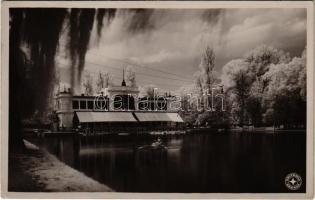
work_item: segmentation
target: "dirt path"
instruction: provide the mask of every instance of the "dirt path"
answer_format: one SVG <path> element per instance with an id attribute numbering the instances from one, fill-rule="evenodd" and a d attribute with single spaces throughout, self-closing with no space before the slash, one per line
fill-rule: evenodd
<path id="1" fill-rule="evenodd" d="M 26 153 L 9 155 L 9 178 L 8 187 L 9 191 L 24 192 L 36 192 L 40 191 L 45 192 L 65 192 L 69 191 L 74 192 L 110 192 L 112 189 L 88 177 L 82 173 L 68 166 L 60 161 L 54 156 L 47 152 L 39 149 L 34 145 L 26 141 L 24 141 L 27 148 Z"/>

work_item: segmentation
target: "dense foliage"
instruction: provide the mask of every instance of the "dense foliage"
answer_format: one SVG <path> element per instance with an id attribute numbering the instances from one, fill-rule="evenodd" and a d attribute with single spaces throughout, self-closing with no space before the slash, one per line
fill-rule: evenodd
<path id="1" fill-rule="evenodd" d="M 193 125 L 230 126 L 237 125 L 241 126 L 245 125 L 264 126 L 282 126 L 285 128 L 305 128 L 306 124 L 306 56 L 304 51 L 300 57 L 291 58 L 288 53 L 269 46 L 263 45 L 251 50 L 242 57 L 231 61 L 224 65 L 222 69 L 222 73 L 219 79 L 214 70 L 215 58 L 214 52 L 211 48 L 207 47 L 203 55 L 198 69 L 195 75 L 195 84 L 188 87 L 182 87 L 179 91 L 184 105 L 190 103 L 194 109 L 189 111 L 185 106 L 183 108 L 182 115 L 188 123 Z M 214 102 L 216 110 L 210 111 L 196 108 L 199 106 L 205 104 L 205 90 L 215 88 L 215 95 L 222 94 L 224 97 L 224 107 L 222 110 L 220 101 Z M 187 94 L 196 99 L 200 99 L 200 102 L 192 101 L 187 98 Z M 218 88 L 218 85 L 224 88 L 224 92 Z"/>

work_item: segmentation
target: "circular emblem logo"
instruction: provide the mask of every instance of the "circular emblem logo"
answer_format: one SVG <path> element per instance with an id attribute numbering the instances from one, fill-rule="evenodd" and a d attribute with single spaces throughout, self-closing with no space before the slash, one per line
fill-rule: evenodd
<path id="1" fill-rule="evenodd" d="M 288 174 L 285 178 L 285 184 L 288 189 L 293 190 L 297 190 L 301 187 L 302 183 L 302 179 L 300 175 L 296 173 L 292 173 Z"/>

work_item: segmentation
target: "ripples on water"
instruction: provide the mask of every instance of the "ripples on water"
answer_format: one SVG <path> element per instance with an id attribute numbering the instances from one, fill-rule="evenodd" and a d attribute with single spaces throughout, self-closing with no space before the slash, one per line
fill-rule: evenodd
<path id="1" fill-rule="evenodd" d="M 139 150 L 139 147 L 150 145 L 158 136 L 117 136 L 87 137 L 75 138 L 71 136 L 59 138 L 54 137 L 37 139 L 29 139 L 34 143 L 56 155 L 62 161 L 100 182 L 108 185 L 117 191 L 124 192 L 195 192 L 199 193 L 206 192 L 290 192 L 284 185 L 284 178 L 288 173 L 295 172 L 300 174 L 305 181 L 306 157 L 306 132 L 291 132 L 289 133 L 232 133 L 226 134 L 218 133 L 185 135 L 179 136 L 161 136 L 163 143 L 167 148 L 160 150 L 153 150 L 149 148 L 144 150 Z M 302 188 L 298 192 L 305 192 L 305 183 Z"/>

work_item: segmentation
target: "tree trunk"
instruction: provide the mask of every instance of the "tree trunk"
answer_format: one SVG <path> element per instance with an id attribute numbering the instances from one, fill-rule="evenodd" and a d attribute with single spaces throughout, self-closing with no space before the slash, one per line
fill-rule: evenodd
<path id="1" fill-rule="evenodd" d="M 15 9 L 10 11 L 11 21 L 10 27 L 9 50 L 9 152 L 22 151 L 25 147 L 23 140 L 22 134 L 21 117 L 21 111 L 20 104 L 21 98 L 19 95 L 21 90 L 23 77 L 21 77 L 22 70 L 23 64 L 23 58 L 19 48 L 20 40 L 21 29 L 22 19 L 22 9 Z"/>

